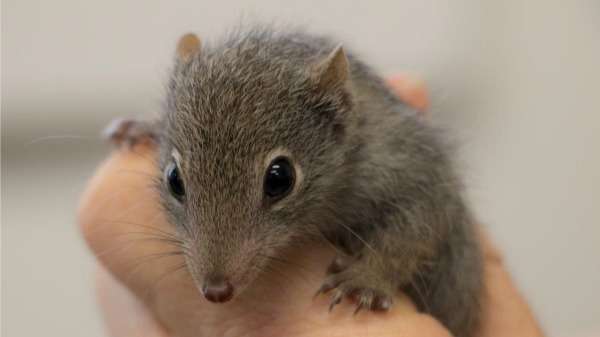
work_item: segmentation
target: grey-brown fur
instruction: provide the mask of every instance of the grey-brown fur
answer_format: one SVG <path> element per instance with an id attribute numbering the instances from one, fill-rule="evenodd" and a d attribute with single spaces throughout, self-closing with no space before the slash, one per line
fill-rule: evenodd
<path id="1" fill-rule="evenodd" d="M 164 183 L 159 185 L 165 207 L 190 252 L 186 254 L 189 270 L 198 284 L 215 275 L 230 279 L 237 293 L 253 280 L 270 259 L 294 240 L 326 238 L 340 250 L 340 256 L 332 263 L 320 292 L 332 292 L 332 307 L 344 296 L 356 298 L 358 308 L 387 309 L 396 291 L 401 287 L 410 294 L 421 309 L 437 317 L 457 336 L 470 337 L 479 320 L 482 270 L 480 252 L 475 239 L 473 220 L 461 194 L 461 185 L 450 162 L 445 144 L 436 130 L 420 119 L 387 88 L 381 78 L 351 54 L 346 54 L 349 66 L 348 80 L 319 82 L 318 66 L 337 46 L 331 40 L 297 31 L 275 30 L 269 26 L 239 30 L 213 45 L 203 47 L 196 53 L 176 62 L 169 84 L 164 113 L 151 133 L 160 143 L 161 170 L 171 162 L 173 147 L 181 154 L 181 171 L 186 190 L 185 200 L 180 204 L 169 193 Z M 283 149 L 302 170 L 303 180 L 294 193 L 275 205 L 264 198 L 262 190 L 266 156 L 275 149 Z"/>

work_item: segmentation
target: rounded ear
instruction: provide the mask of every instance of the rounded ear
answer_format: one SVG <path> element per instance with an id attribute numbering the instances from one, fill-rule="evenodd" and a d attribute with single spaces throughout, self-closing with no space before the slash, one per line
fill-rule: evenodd
<path id="1" fill-rule="evenodd" d="M 188 62 L 192 56 L 199 53 L 201 48 L 201 41 L 194 33 L 189 33 L 184 35 L 179 39 L 176 50 L 176 56 L 179 61 L 184 62 Z"/>
<path id="2" fill-rule="evenodd" d="M 313 71 L 313 75 L 318 84 L 319 88 L 325 90 L 342 85 L 345 83 L 349 76 L 349 63 L 344 51 L 342 45 L 338 45 L 334 50 L 327 55 L 324 59 L 317 63 Z"/>

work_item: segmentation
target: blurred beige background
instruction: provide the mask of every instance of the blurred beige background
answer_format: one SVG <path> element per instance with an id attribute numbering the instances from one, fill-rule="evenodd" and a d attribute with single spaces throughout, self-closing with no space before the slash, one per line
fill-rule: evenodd
<path id="1" fill-rule="evenodd" d="M 156 112 L 177 36 L 190 30 L 210 39 L 243 16 L 306 24 L 313 30 L 336 34 L 385 74 L 407 71 L 426 80 L 430 85 L 435 119 L 452 130 L 462 146 L 462 156 L 470 194 L 478 214 L 504 252 L 515 278 L 550 336 L 583 336 L 600 330 L 600 56 L 600 1 L 585 1 L 475 1 L 410 0 L 394 1 L 275 1 L 148 1 L 2 0 L 2 336 L 105 336 L 92 294 L 93 260 L 77 233 L 74 217 L 77 201 L 86 181 L 109 150 L 99 139 L 98 132 L 112 117 Z"/>

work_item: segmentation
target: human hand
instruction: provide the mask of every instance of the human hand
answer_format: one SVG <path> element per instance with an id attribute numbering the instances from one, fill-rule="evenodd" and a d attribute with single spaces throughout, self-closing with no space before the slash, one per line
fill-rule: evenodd
<path id="1" fill-rule="evenodd" d="M 444 327 L 432 317 L 418 312 L 408 297 L 400 294 L 389 313 L 362 312 L 358 315 L 353 315 L 354 306 L 344 302 L 328 313 L 328 299 L 322 296 L 313 299 L 313 294 L 320 285 L 332 253 L 325 247 L 308 247 L 300 254 L 286 256 L 287 263 L 274 266 L 273 271 L 264 273 L 255 284 L 231 302 L 220 304 L 209 303 L 201 296 L 187 273 L 181 256 L 169 238 L 174 233 L 160 210 L 158 196 L 152 192 L 151 181 L 157 174 L 154 163 L 156 154 L 154 147 L 142 144 L 130 150 L 116 151 L 102 166 L 91 181 L 81 203 L 79 220 L 84 237 L 102 265 L 99 269 L 97 287 L 98 296 L 108 329 L 113 336 L 216 336 L 220 335 L 239 336 L 410 336 L 441 337 L 450 335 Z M 485 253 L 486 302 L 483 323 L 479 337 L 505 336 L 538 336 L 542 335 L 526 304 L 513 285 L 498 252 L 487 239 L 483 238 Z M 403 100 L 419 109 L 424 109 L 428 103 L 423 86 L 402 76 L 389 80 Z"/>

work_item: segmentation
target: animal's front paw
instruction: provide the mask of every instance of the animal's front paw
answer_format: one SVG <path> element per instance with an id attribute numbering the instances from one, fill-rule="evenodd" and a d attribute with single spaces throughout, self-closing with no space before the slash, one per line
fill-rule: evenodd
<path id="1" fill-rule="evenodd" d="M 363 260 L 352 260 L 351 258 L 339 257 L 333 261 L 328 270 L 325 280 L 316 295 L 331 293 L 330 311 L 345 298 L 355 301 L 356 305 L 355 314 L 364 309 L 379 311 L 386 311 L 390 309 L 393 303 L 393 298 L 396 290 L 393 281 L 386 279 L 381 271 L 376 268 L 371 267 L 368 263 Z"/>
<path id="2" fill-rule="evenodd" d="M 146 142 L 152 142 L 156 140 L 156 131 L 154 125 L 150 121 L 146 121 L 131 119 L 120 118 L 114 120 L 104 129 L 103 134 L 106 139 L 118 146 L 123 146 L 132 147 L 139 143 Z"/>

